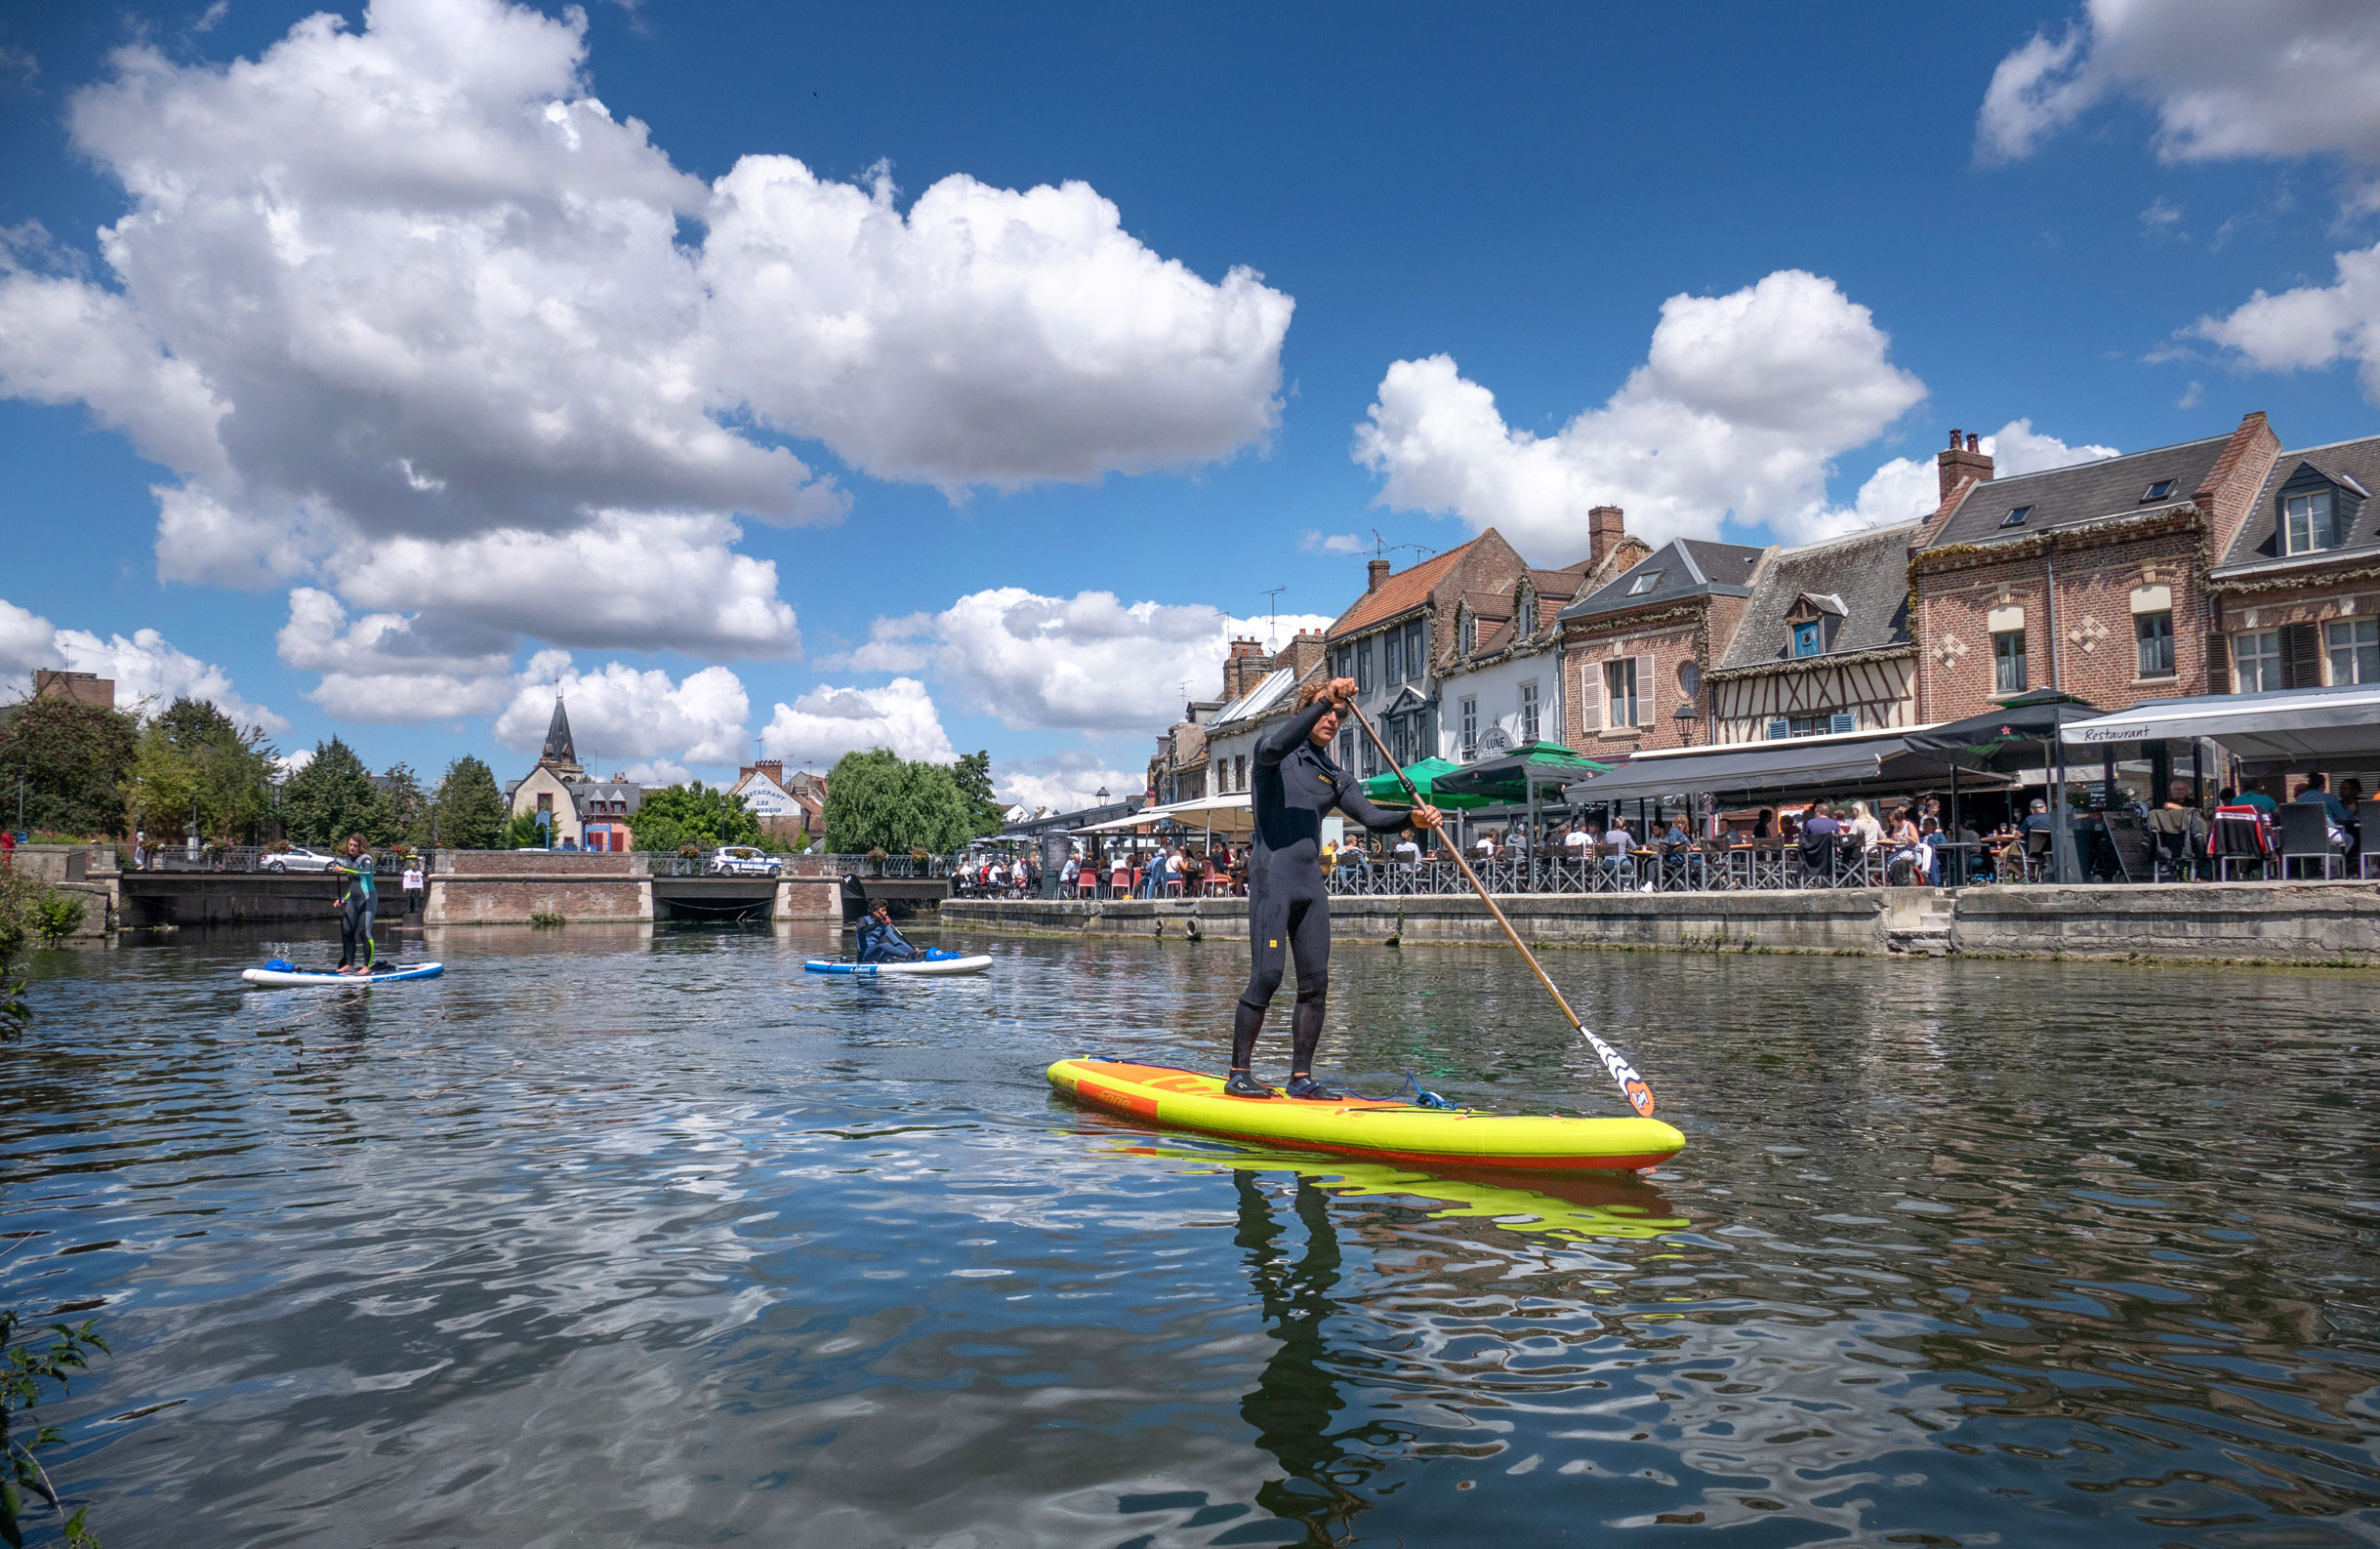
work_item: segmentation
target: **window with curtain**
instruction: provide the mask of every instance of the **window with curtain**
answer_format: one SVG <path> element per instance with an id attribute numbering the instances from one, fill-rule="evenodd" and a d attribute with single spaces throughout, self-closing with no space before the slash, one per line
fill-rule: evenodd
<path id="1" fill-rule="evenodd" d="M 2285 552 L 2293 554 L 2322 550 L 2336 546 L 2334 494 L 2327 489 L 2287 497 L 2284 501 Z"/>
<path id="2" fill-rule="evenodd" d="M 1416 620 L 1404 629 L 1409 680 L 1422 680 L 1428 673 L 1428 629 L 1426 621 Z"/>
<path id="3" fill-rule="evenodd" d="M 1536 682 L 1527 682 L 1520 686 L 1521 740 L 1524 744 L 1537 742 L 1539 738 L 1539 688 Z"/>
<path id="4" fill-rule="evenodd" d="M 2021 692 L 2028 687 L 2028 672 L 2025 632 L 2021 630 L 1995 632 L 1991 636 L 1994 670 L 1995 692 L 2005 694 Z"/>
<path id="5" fill-rule="evenodd" d="M 2325 638 L 2330 683 L 2334 685 L 2380 683 L 2380 620 L 2339 620 L 2325 626 Z"/>
<path id="6" fill-rule="evenodd" d="M 1606 725 L 1616 727 L 1631 727 L 1640 724 L 1638 711 L 1638 689 L 1635 659 L 1631 657 L 1608 662 L 1603 668 L 1606 708 Z"/>
<path id="7" fill-rule="evenodd" d="M 2165 610 L 2135 614 L 2138 675 L 2145 678 L 2173 675 L 2175 669 L 2171 611 Z"/>
<path id="8" fill-rule="evenodd" d="M 2281 689 L 2284 685 L 2280 636 L 2278 631 L 2247 632 L 2234 636 L 2233 656 L 2235 692 L 2248 693 Z"/>

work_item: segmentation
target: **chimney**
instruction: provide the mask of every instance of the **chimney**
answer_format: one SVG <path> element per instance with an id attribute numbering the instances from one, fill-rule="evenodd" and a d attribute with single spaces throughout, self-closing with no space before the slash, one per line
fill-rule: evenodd
<path id="1" fill-rule="evenodd" d="M 1619 507 L 1604 506 L 1591 509 L 1588 514 L 1589 522 L 1590 548 L 1588 566 L 1590 572 L 1600 567 L 1603 562 L 1617 548 L 1625 535 L 1623 510 Z"/>
<path id="2" fill-rule="evenodd" d="M 1367 594 L 1376 591 L 1392 572 L 1391 563 L 1383 558 L 1375 558 L 1369 561 Z"/>
<path id="3" fill-rule="evenodd" d="M 1253 638 L 1236 637 L 1231 641 L 1223 676 L 1223 696 L 1226 702 L 1236 700 L 1260 680 L 1267 668 L 1261 642 Z"/>
<path id="4" fill-rule="evenodd" d="M 1950 431 L 1949 449 L 1938 455 L 1940 502 L 1947 504 L 1962 482 L 1970 480 L 1989 481 L 1993 477 L 1993 459 L 1980 450 L 1980 436 L 1954 428 Z"/>
<path id="5" fill-rule="evenodd" d="M 1274 658 L 1274 669 L 1288 668 L 1295 674 L 1293 681 L 1300 680 L 1323 661 L 1326 655 L 1325 638 L 1320 631 L 1298 631 L 1282 653 Z"/>

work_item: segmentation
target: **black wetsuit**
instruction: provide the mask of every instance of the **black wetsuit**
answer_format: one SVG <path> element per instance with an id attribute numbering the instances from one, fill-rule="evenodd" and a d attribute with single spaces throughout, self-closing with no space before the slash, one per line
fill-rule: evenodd
<path id="1" fill-rule="evenodd" d="M 1321 1028 L 1328 981 L 1330 914 L 1320 862 L 1321 819 L 1334 807 L 1373 831 L 1393 832 L 1408 825 L 1409 814 L 1372 804 L 1353 778 L 1311 741 L 1314 727 L 1331 707 L 1329 700 L 1319 700 L 1257 742 L 1251 778 L 1254 832 L 1246 855 L 1252 972 L 1235 1012 L 1232 1068 L 1247 1069 L 1271 998 L 1283 977 L 1285 951 L 1293 949 L 1296 962 L 1296 995 L 1293 1024 L 1293 1075 L 1309 1073 Z"/>
<path id="2" fill-rule="evenodd" d="M 347 878 L 340 901 L 342 951 L 339 966 L 344 968 L 355 963 L 360 941 L 363 965 L 368 971 L 375 963 L 373 936 L 376 908 L 376 862 L 369 853 L 350 859 L 341 858 L 331 870 Z"/>

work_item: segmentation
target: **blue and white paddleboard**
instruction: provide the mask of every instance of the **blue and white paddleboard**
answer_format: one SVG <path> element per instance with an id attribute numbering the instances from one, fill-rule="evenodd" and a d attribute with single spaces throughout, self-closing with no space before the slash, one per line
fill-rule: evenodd
<path id="1" fill-rule="evenodd" d="M 289 963 L 276 958 L 265 967 L 245 969 L 240 977 L 248 983 L 268 987 L 363 986 L 396 981 L 434 978 L 443 974 L 443 962 L 419 962 L 376 970 L 368 975 L 340 974 L 333 972 L 301 970 Z"/>
<path id="2" fill-rule="evenodd" d="M 988 955 L 964 956 L 936 951 L 923 959 L 904 962 L 865 963 L 807 958 L 804 965 L 809 973 L 856 976 L 939 976 L 982 973 L 992 965 L 994 959 Z"/>

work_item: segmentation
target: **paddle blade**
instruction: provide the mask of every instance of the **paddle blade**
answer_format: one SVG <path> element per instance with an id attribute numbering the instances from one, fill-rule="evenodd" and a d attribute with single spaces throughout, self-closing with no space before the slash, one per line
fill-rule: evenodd
<path id="1" fill-rule="evenodd" d="M 1639 1117 L 1651 1118 L 1656 1108 L 1656 1099 L 1647 1082 L 1623 1056 L 1589 1030 L 1581 1027 L 1580 1031 L 1604 1064 L 1609 1074 Z"/>

